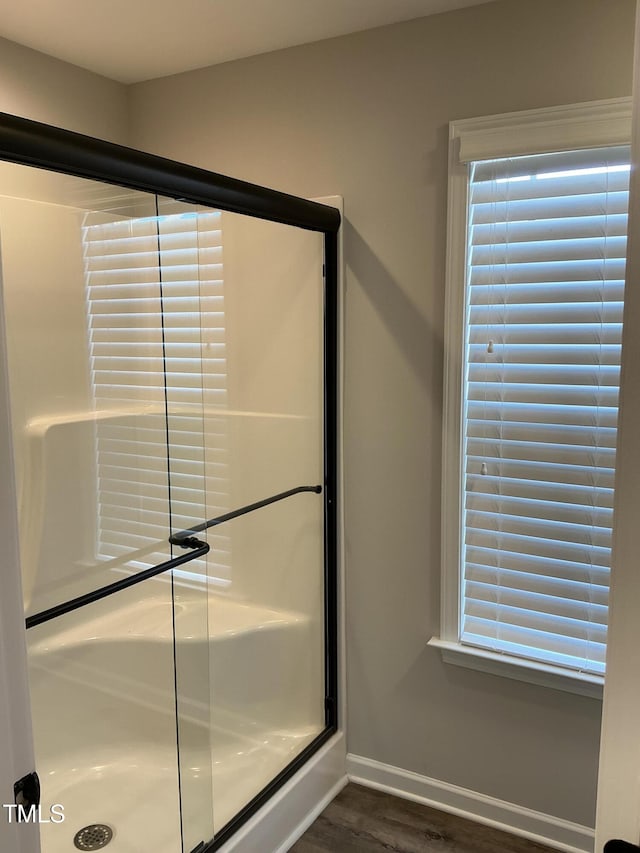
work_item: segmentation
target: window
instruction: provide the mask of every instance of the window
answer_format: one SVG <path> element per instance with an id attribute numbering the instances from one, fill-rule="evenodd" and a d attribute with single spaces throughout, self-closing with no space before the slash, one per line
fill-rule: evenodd
<path id="1" fill-rule="evenodd" d="M 441 637 L 432 641 L 453 662 L 595 695 L 601 688 L 605 662 L 619 371 L 621 342 L 630 150 L 630 108 L 626 99 L 454 123 L 451 127 L 449 242 L 445 382 L 443 520 L 443 613 Z"/>

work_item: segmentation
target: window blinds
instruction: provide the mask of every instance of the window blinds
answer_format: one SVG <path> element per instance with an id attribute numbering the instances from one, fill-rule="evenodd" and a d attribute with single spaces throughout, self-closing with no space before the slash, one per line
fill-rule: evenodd
<path id="1" fill-rule="evenodd" d="M 222 410 L 226 405 L 227 383 L 221 213 L 205 211 L 122 219 L 97 223 L 87 222 L 83 230 L 87 290 L 92 385 L 97 409 L 96 446 L 98 493 L 98 558 L 119 558 L 140 568 L 160 561 L 150 551 L 155 543 L 166 541 L 169 534 L 167 474 L 167 437 L 170 447 L 171 530 L 184 529 L 207 518 L 228 511 L 229 475 L 227 423 Z M 230 544 L 225 533 L 210 536 L 209 572 L 224 581 L 230 575 Z M 190 574 L 206 574 L 205 560 L 190 563 Z M 165 393 L 170 420 L 165 420 Z"/>
<path id="2" fill-rule="evenodd" d="M 626 145 L 608 148 L 475 162 L 470 165 L 469 233 L 467 284 L 467 329 L 463 410 L 465 414 L 464 454 L 463 571 L 461 643 L 598 675 L 604 672 L 625 259 L 630 150 Z"/>

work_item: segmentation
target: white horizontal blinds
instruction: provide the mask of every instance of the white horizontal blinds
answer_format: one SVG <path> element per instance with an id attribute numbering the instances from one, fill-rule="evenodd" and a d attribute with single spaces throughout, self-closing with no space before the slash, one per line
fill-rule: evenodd
<path id="1" fill-rule="evenodd" d="M 463 519 L 463 611 L 461 641 L 479 647 L 596 674 L 604 673 L 623 296 L 630 150 L 626 145 L 612 148 L 530 156 L 472 163 L 470 184 L 465 389 L 465 499 Z"/>
<path id="2" fill-rule="evenodd" d="M 168 432 L 170 448 L 172 531 L 182 530 L 230 510 L 229 440 L 227 426 L 227 370 L 223 267 L 222 216 L 219 211 L 191 211 L 161 215 L 158 220 L 164 315 L 165 356 L 167 368 Z M 231 553 L 229 534 L 222 528 L 214 529 L 207 534 L 211 550 L 207 557 L 189 564 L 188 572 L 206 574 L 220 580 L 230 580 Z M 185 206 L 164 199 L 162 211 Z"/>
<path id="3" fill-rule="evenodd" d="M 152 219 L 126 217 L 110 221 L 107 214 L 87 214 L 83 231 L 92 384 L 96 410 L 96 466 L 98 490 L 97 557 L 104 559 L 119 559 L 136 567 L 150 566 L 168 557 L 167 532 L 169 521 L 169 502 L 165 432 L 162 334 L 160 322 L 160 293 L 157 265 L 157 229 Z"/>
<path id="4" fill-rule="evenodd" d="M 189 212 L 86 225 L 84 230 L 93 390 L 97 409 L 123 412 L 121 416 L 99 419 L 96 436 L 99 510 L 98 537 L 100 556 L 144 560 L 151 566 L 157 554 L 147 559 L 143 554 L 154 542 L 167 540 L 169 529 L 167 435 L 170 449 L 172 531 L 186 528 L 207 518 L 203 437 L 203 374 L 218 406 L 225 402 L 226 384 L 220 214 Z M 228 482 L 225 435 L 220 435 L 218 448 L 220 483 Z M 227 548 L 216 554 L 214 573 L 228 576 Z M 205 573 L 205 562 L 189 564 L 190 571 Z M 170 412 L 168 428 L 165 416 L 165 390 Z M 213 344 L 203 347 L 201 335 Z M 221 502 L 226 505 L 221 484 Z"/>

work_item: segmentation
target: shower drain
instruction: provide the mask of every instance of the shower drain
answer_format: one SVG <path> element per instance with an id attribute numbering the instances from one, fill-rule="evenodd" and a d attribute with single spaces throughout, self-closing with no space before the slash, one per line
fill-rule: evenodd
<path id="1" fill-rule="evenodd" d="M 85 827 L 78 831 L 74 837 L 74 844 L 76 848 L 82 851 L 92 851 L 102 849 L 112 840 L 113 832 L 111 828 L 104 824 L 93 824 Z"/>

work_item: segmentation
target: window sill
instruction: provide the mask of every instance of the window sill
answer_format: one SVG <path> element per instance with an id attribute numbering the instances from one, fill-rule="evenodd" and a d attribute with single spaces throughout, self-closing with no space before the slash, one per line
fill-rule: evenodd
<path id="1" fill-rule="evenodd" d="M 586 674 L 504 655 L 433 637 L 428 641 L 428 645 L 439 648 L 444 662 L 487 673 L 577 694 L 596 699 L 602 699 L 604 677 Z"/>

